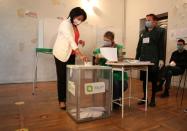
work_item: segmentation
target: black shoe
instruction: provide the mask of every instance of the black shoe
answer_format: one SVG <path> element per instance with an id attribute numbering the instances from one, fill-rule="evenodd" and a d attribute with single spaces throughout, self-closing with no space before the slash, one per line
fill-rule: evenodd
<path id="1" fill-rule="evenodd" d="M 162 91 L 162 87 L 157 87 L 156 90 L 156 92 L 158 92 Z"/>
<path id="2" fill-rule="evenodd" d="M 151 102 L 149 104 L 150 107 L 155 107 L 156 105 L 155 100 L 151 100 Z"/>
<path id="3" fill-rule="evenodd" d="M 161 98 L 165 98 L 169 97 L 169 93 L 167 93 L 163 92 L 165 93 L 161 94 L 160 98 L 161 96 Z"/>
<path id="4" fill-rule="evenodd" d="M 136 104 L 141 105 L 145 104 L 145 101 L 140 101 Z M 144 98 L 141 100 L 146 100 Z"/>
<path id="5" fill-rule="evenodd" d="M 64 102 L 59 102 L 59 105 L 60 109 L 65 110 L 66 110 L 66 103 Z"/>
<path id="6" fill-rule="evenodd" d="M 62 110 L 66 110 L 66 106 L 62 107 L 59 108 Z"/>

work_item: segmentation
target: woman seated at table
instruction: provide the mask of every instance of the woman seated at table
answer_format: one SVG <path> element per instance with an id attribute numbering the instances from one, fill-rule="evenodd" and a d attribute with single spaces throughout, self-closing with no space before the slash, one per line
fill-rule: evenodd
<path id="1" fill-rule="evenodd" d="M 116 44 L 114 41 L 114 33 L 110 31 L 107 31 L 104 35 L 104 39 L 102 48 L 103 47 L 108 47 L 117 48 L 117 50 L 118 60 L 122 60 L 123 59 L 123 55 L 122 52 L 123 46 L 119 44 Z M 121 90 L 122 86 L 122 76 L 121 71 L 114 71 L 113 76 L 113 100 L 117 100 L 116 102 L 120 103 L 118 102 L 120 101 L 116 99 L 120 99 L 122 96 Z M 104 64 L 108 61 L 103 57 L 101 55 L 100 48 L 96 48 L 93 52 L 93 53 L 95 57 L 95 64 L 106 66 L 106 64 Z M 124 91 L 126 91 L 128 87 L 128 81 L 127 83 L 128 77 L 126 71 L 124 74 Z M 113 108 L 116 109 L 120 108 L 119 107 L 119 105 L 115 104 L 113 104 Z"/>

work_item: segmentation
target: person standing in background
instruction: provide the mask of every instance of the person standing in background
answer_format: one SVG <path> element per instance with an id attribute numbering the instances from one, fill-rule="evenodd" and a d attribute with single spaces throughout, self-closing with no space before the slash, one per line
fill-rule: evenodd
<path id="1" fill-rule="evenodd" d="M 82 61 L 86 62 L 88 59 L 86 56 L 81 53 L 78 47 L 78 44 L 81 44 L 83 47 L 85 44 L 85 42 L 81 40 L 79 40 L 79 31 L 77 27 L 79 25 L 87 19 L 87 15 L 85 11 L 81 8 L 80 7 L 76 7 L 71 10 L 67 19 L 63 20 L 59 27 L 58 32 L 57 38 L 54 45 L 53 49 L 53 53 L 55 60 L 57 76 L 57 83 L 59 107 L 62 109 L 66 109 L 66 65 L 69 64 L 75 64 L 75 57 L 76 55 L 79 56 Z"/>
<path id="2" fill-rule="evenodd" d="M 159 69 L 161 69 L 164 65 L 164 47 L 165 33 L 165 29 L 161 28 L 157 26 L 158 19 L 156 15 L 152 14 L 147 14 L 149 15 L 146 15 L 145 29 L 140 33 L 138 45 L 136 51 L 136 59 L 142 61 L 149 61 L 155 64 L 153 65 L 155 66 L 150 66 L 148 70 L 149 81 L 153 82 L 152 83 L 152 94 L 151 101 L 149 105 L 152 107 L 156 107 L 155 98 L 157 86 L 158 77 Z M 143 91 L 144 95 L 142 99 L 143 100 L 145 100 L 146 94 L 146 73 L 145 71 L 141 71 L 140 74 L 140 78 L 143 82 Z M 138 103 L 139 105 L 144 104 L 145 104 L 145 101 L 139 101 Z"/>

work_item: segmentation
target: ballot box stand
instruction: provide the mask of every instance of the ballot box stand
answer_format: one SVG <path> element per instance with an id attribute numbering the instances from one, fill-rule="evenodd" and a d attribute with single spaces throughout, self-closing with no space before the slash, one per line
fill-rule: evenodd
<path id="1" fill-rule="evenodd" d="M 90 65 L 92 66 L 76 65 L 67 65 L 67 84 L 66 109 L 69 115 L 77 122 L 82 122 L 89 121 L 97 119 L 101 119 L 109 117 L 111 112 L 111 102 L 112 96 L 111 98 L 112 78 L 112 71 L 111 67 L 103 66 L 96 66 Z"/>

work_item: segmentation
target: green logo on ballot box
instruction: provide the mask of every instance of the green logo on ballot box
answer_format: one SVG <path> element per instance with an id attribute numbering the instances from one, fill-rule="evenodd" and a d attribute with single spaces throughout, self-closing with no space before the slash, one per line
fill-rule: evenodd
<path id="1" fill-rule="evenodd" d="M 87 91 L 88 92 L 93 92 L 93 86 L 91 85 L 87 85 L 87 89 L 86 87 Z"/>
<path id="2" fill-rule="evenodd" d="M 103 93 L 105 92 L 105 83 L 103 82 L 96 82 L 92 83 L 85 83 L 85 87 L 84 85 L 85 90 L 85 94 L 90 95 L 92 94 Z"/>

